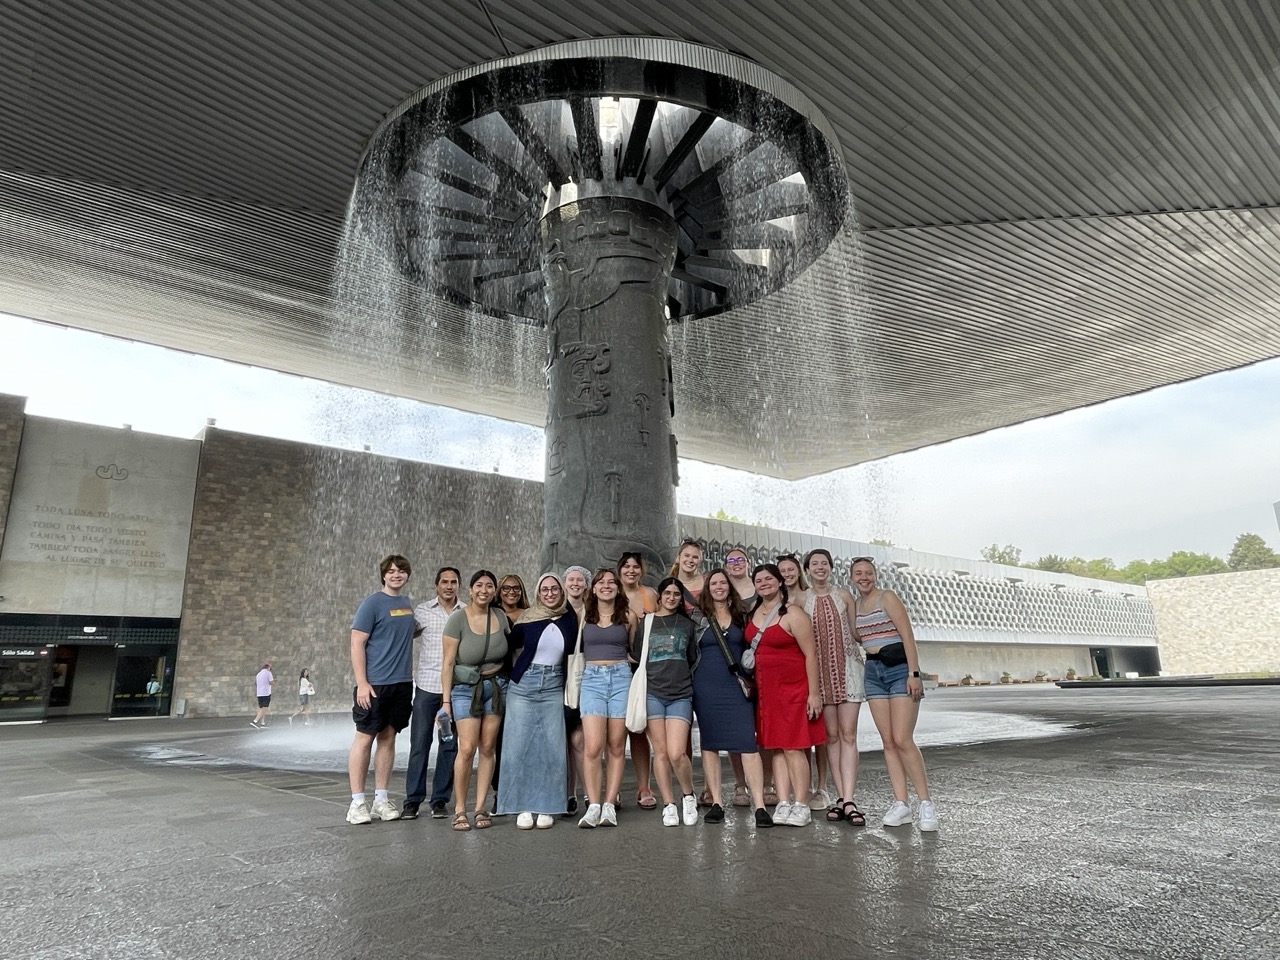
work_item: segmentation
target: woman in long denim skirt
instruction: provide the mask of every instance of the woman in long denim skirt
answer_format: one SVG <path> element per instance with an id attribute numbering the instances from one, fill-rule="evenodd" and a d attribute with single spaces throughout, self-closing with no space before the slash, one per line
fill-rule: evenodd
<path id="1" fill-rule="evenodd" d="M 578 616 L 568 601 L 561 580 L 550 572 L 538 578 L 535 601 L 510 632 L 509 644 L 517 653 L 507 693 L 500 776 L 499 814 L 517 814 L 518 829 L 550 829 L 556 816 L 566 811 L 567 752 L 564 713 L 564 687 L 567 659 L 577 638 Z"/>

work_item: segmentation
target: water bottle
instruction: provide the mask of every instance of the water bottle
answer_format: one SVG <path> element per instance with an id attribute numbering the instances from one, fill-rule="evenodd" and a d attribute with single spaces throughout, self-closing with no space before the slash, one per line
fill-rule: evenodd
<path id="1" fill-rule="evenodd" d="M 436 721 L 440 742 L 446 744 L 452 743 L 455 738 L 454 726 L 452 719 L 448 713 L 443 708 L 438 711 Z"/>

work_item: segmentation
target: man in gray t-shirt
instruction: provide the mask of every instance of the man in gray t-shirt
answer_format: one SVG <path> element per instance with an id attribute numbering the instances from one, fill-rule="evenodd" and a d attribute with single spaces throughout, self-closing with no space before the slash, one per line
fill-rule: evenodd
<path id="1" fill-rule="evenodd" d="M 350 643 L 352 665 L 356 683 L 353 692 L 353 719 L 356 729 L 349 756 L 348 769 L 352 800 L 346 819 L 350 824 L 365 824 L 376 818 L 385 821 L 400 819 L 400 811 L 388 795 L 397 733 L 409 724 L 412 702 L 412 640 L 421 630 L 415 626 L 412 602 L 402 593 L 412 572 L 408 559 L 398 554 L 385 557 L 379 565 L 383 588 L 362 601 L 353 619 Z M 365 788 L 371 755 L 374 763 L 375 797 L 371 807 L 366 801 Z"/>

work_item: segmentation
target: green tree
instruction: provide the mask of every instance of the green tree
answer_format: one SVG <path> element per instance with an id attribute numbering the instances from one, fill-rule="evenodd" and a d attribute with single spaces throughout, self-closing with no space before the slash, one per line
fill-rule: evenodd
<path id="1" fill-rule="evenodd" d="M 1033 568 L 1046 571 L 1064 573 L 1069 572 L 1068 563 L 1067 559 L 1061 556 L 1053 554 L 1049 554 L 1041 557 L 1029 566 Z"/>
<path id="2" fill-rule="evenodd" d="M 1149 564 L 1148 579 L 1165 579 L 1228 572 L 1229 568 L 1222 559 L 1205 553 L 1195 553 L 1188 551 L 1175 551 L 1166 560 L 1154 560 Z"/>
<path id="3" fill-rule="evenodd" d="M 1252 533 L 1242 533 L 1237 538 L 1227 560 L 1227 566 L 1233 571 L 1266 569 L 1280 566 L 1280 555 L 1270 548 L 1260 535 Z"/>
<path id="4" fill-rule="evenodd" d="M 1013 566 L 1021 565 L 1021 549 L 1011 544 L 1003 546 L 994 543 L 981 549 L 980 554 L 981 559 L 990 562 Z"/>
<path id="5" fill-rule="evenodd" d="M 736 516 L 729 514 L 721 508 L 714 513 L 709 514 L 709 518 L 721 521 L 744 524 L 747 522 Z"/>

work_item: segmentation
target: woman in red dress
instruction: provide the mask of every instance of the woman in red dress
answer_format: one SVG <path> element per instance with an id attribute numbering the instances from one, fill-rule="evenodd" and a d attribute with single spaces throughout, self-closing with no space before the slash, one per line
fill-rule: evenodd
<path id="1" fill-rule="evenodd" d="M 777 825 L 804 826 L 811 822 L 809 802 L 810 783 L 807 750 L 826 741 L 816 655 L 809 616 L 800 608 L 787 602 L 787 590 L 776 564 L 764 564 L 755 568 L 752 578 L 756 591 L 756 604 L 744 634 L 754 653 L 754 669 L 758 692 L 757 737 L 760 747 L 779 751 L 775 754 L 773 773 L 779 799 L 772 818 Z"/>

